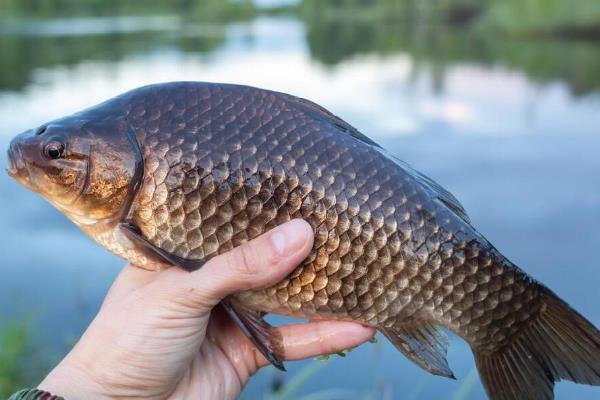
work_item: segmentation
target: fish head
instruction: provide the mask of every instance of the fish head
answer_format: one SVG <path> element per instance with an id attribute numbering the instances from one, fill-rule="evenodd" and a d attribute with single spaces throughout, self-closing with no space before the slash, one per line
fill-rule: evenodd
<path id="1" fill-rule="evenodd" d="M 13 139 L 8 150 L 8 174 L 25 187 L 43 196 L 78 225 L 93 225 L 99 222 L 115 221 L 125 214 L 132 200 L 142 175 L 143 164 L 137 143 L 124 118 L 116 116 L 106 117 L 93 112 L 79 114 L 53 121 L 20 134 Z"/>
<path id="2" fill-rule="evenodd" d="M 11 141 L 8 153 L 8 174 L 25 187 L 65 206 L 74 202 L 84 184 L 87 167 L 87 161 L 88 155 L 86 151 L 82 151 L 74 140 L 69 140 L 71 135 L 62 123 L 49 123 L 37 128 L 26 131 L 18 135 Z"/>

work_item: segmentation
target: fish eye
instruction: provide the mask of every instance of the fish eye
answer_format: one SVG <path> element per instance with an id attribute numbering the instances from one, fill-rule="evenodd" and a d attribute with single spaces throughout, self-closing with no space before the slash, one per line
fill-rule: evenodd
<path id="1" fill-rule="evenodd" d="M 64 145 L 61 143 L 56 141 L 52 141 L 45 146 L 44 151 L 44 155 L 48 158 L 54 160 L 58 159 L 62 157 L 64 153 Z"/>

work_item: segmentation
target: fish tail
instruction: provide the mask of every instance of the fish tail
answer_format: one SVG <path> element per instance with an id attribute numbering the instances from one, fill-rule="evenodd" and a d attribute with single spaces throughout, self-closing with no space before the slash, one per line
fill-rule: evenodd
<path id="1" fill-rule="evenodd" d="M 510 344 L 493 353 L 479 353 L 474 349 L 475 357 L 480 376 L 491 400 L 515 400 L 519 399 L 538 400 L 554 399 L 553 388 L 555 382 L 563 379 L 591 385 L 600 385 L 600 332 L 588 321 L 548 289 L 543 288 L 541 293 L 544 303 L 540 313 Z"/>

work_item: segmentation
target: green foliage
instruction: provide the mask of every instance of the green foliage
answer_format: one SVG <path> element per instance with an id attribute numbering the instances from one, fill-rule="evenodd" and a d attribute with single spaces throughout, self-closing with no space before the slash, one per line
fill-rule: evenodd
<path id="1" fill-rule="evenodd" d="M 0 13 L 17 18 L 30 17 L 49 18 L 47 17 L 86 16 L 93 15 L 97 16 L 106 15 L 110 16 L 119 15 L 154 15 L 175 14 L 207 21 L 220 21 L 246 19 L 253 17 L 255 13 L 255 8 L 252 0 L 176 0 L 172 1 L 156 0 L 123 0 L 117 1 L 91 0 L 0 0 Z"/>
<path id="2" fill-rule="evenodd" d="M 193 52 L 206 53 L 213 51 L 223 44 L 224 38 L 223 25 L 219 25 L 202 35 L 189 36 L 183 35 L 167 35 L 159 31 L 147 31 L 86 35 L 22 35 L 14 34 L 0 35 L 0 72 L 0 90 L 20 90 L 28 82 L 31 72 L 40 68 L 49 68 L 59 66 L 71 66 L 88 61 L 116 62 L 125 58 L 130 55 L 143 50 L 148 51 L 166 46 L 174 46 L 185 52 Z M 41 22 L 37 25 L 41 26 L 45 22 Z"/>
<path id="3" fill-rule="evenodd" d="M 275 13 L 299 13 L 309 20 L 337 18 L 348 20 L 378 21 L 384 19 L 404 20 L 415 22 L 440 22 L 463 26 L 473 23 L 483 30 L 506 32 L 512 34 L 561 34 L 600 35 L 600 2 L 593 0 L 432 0 L 425 1 L 417 0 L 300 0 L 298 7 L 285 6 L 280 9 L 258 10 L 252 0 L 125 0 L 117 1 L 95 0 L 0 0 L 0 13 L 5 16 L 20 17 L 54 17 L 98 15 L 155 15 L 174 14 L 205 21 L 225 21 L 249 19 L 262 12 Z"/>
<path id="4" fill-rule="evenodd" d="M 27 329 L 23 325 L 7 326 L 0 338 L 0 398 L 8 398 L 9 395 L 18 389 L 26 386 L 27 380 L 23 371 L 24 367 L 22 359 L 26 351 L 27 339 Z"/>
<path id="5" fill-rule="evenodd" d="M 600 44 L 593 40 L 569 40 L 564 36 L 553 35 L 540 38 L 536 35 L 502 34 L 498 25 L 485 22 L 494 9 L 492 0 L 488 10 L 478 15 L 474 6 L 469 9 L 463 1 L 463 9 L 454 9 L 454 13 L 442 8 L 457 2 L 451 0 L 432 2 L 438 5 L 437 11 L 423 7 L 402 12 L 396 16 L 391 11 L 381 20 L 372 19 L 380 12 L 362 8 L 353 13 L 344 10 L 340 15 L 327 11 L 327 5 L 334 2 L 326 1 L 318 3 L 314 0 L 305 0 L 306 8 L 315 7 L 314 15 L 303 7 L 309 47 L 312 57 L 327 65 L 334 65 L 357 55 L 374 53 L 384 56 L 389 54 L 408 53 L 414 62 L 414 71 L 431 71 L 438 88 L 443 86 L 444 71 L 456 64 L 475 63 L 491 66 L 503 66 L 523 71 L 533 80 L 544 83 L 559 79 L 567 82 L 575 95 L 583 95 L 600 90 Z M 569 19 L 562 16 L 553 21 L 563 23 L 562 29 L 567 29 Z M 571 15 L 579 15 L 582 11 L 570 11 Z M 581 19 L 571 21 L 573 26 Z M 440 18 L 443 13 L 448 19 Z M 415 17 L 409 17 L 411 11 Z M 370 1 L 375 4 L 381 1 Z"/>
<path id="6" fill-rule="evenodd" d="M 19 389 L 36 385 L 47 370 L 48 365 L 47 352 L 34 348 L 35 344 L 33 344 L 31 322 L 24 318 L 23 320 L 12 322 L 0 327 L 0 398 L 6 398 Z"/>
<path id="7" fill-rule="evenodd" d="M 386 20 L 401 20 L 416 23 L 443 23 L 448 25 L 465 27 L 474 25 L 483 31 L 498 32 L 514 35 L 540 35 L 549 34 L 556 35 L 577 33 L 581 36 L 592 35 L 596 37 L 600 34 L 600 3 L 596 0 L 434 0 L 427 1 L 407 0 L 302 0 L 300 10 L 308 20 L 337 18 L 347 20 L 377 21 Z"/>
<path id="8" fill-rule="evenodd" d="M 567 81 L 575 95 L 583 95 L 600 89 L 600 51 L 598 42 L 566 40 L 575 37 L 590 38 L 600 34 L 600 2 L 596 0 L 526 0 L 430 0 L 302 0 L 297 7 L 286 7 L 269 13 L 289 12 L 301 17 L 306 27 L 307 41 L 312 57 L 326 65 L 334 65 L 356 55 L 373 53 L 383 55 L 406 52 L 416 61 L 415 70 L 430 69 L 439 88 L 443 85 L 444 71 L 456 63 L 473 62 L 488 65 L 500 65 L 524 71 L 529 77 L 542 83 L 559 79 Z M 103 1 L 99 0 L 0 0 L 0 13 L 3 19 L 26 17 L 63 17 L 71 15 L 179 15 L 181 19 L 176 34 L 151 29 L 139 31 L 89 35 L 36 35 L 0 34 L 0 89 L 19 90 L 27 83 L 33 70 L 46 67 L 75 65 L 89 60 L 118 61 L 135 52 L 168 46 L 176 47 L 185 52 L 208 53 L 220 47 L 225 39 L 225 21 L 251 18 L 264 11 L 256 9 L 251 0 L 179 0 L 171 2 L 148 0 Z M 44 19 L 37 24 L 30 21 L 27 26 L 41 29 L 48 20 Z"/>
<path id="9" fill-rule="evenodd" d="M 312 363 L 304 367 L 287 381 L 283 383 L 274 390 L 267 396 L 267 400 L 336 400 L 349 399 L 353 398 L 352 393 L 347 390 L 332 388 L 334 389 L 327 389 L 314 392 L 301 396 L 299 394 L 300 390 L 308 386 L 310 381 L 324 368 L 327 363 Z"/>
<path id="10" fill-rule="evenodd" d="M 491 1 L 479 23 L 480 27 L 487 29 L 508 32 L 508 33 L 538 35 L 549 34 L 556 35 L 579 32 L 583 35 L 588 32 L 596 31 L 595 35 L 600 34 L 600 2 L 593 0 L 579 0 L 575 1 L 567 0 L 498 0 Z"/>

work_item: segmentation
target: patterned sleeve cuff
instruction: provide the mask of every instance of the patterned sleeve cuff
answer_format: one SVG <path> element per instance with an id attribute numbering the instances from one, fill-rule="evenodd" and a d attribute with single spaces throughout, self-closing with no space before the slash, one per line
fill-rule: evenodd
<path id="1" fill-rule="evenodd" d="M 55 396 L 45 391 L 37 389 L 23 389 L 13 394 L 8 400 L 64 400 L 64 397 Z"/>

